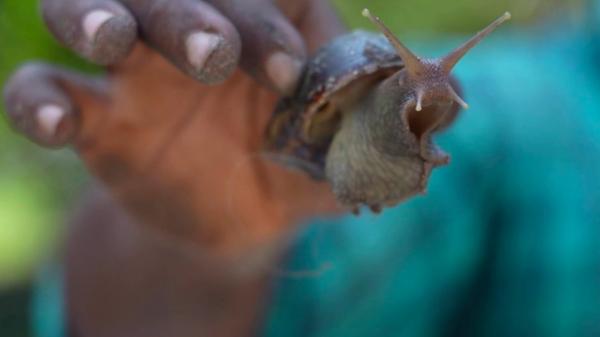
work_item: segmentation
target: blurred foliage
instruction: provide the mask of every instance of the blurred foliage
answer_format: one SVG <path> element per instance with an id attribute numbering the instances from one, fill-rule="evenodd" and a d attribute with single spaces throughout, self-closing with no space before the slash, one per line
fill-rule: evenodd
<path id="1" fill-rule="evenodd" d="M 0 287 L 18 282 L 26 279 L 39 261 L 49 255 L 61 231 L 60 220 L 64 218 L 65 210 L 76 195 L 85 178 L 73 154 L 68 151 L 52 152 L 41 150 L 11 132 L 2 116 L 0 126 Z M 583 0 L 496 0 L 492 1 L 470 0 L 443 1 L 439 0 L 333 0 L 349 26 L 373 29 L 372 25 L 360 15 L 362 9 L 366 6 L 379 15 L 397 32 L 415 32 L 426 35 L 437 35 L 453 33 L 471 33 L 482 27 L 508 9 L 513 13 L 518 24 L 528 24 L 552 11 L 561 11 L 568 19 L 577 20 Z M 26 60 L 42 60 L 67 65 L 88 71 L 97 70 L 57 44 L 46 30 L 39 16 L 37 0 L 0 0 L 0 84 L 4 83 L 11 70 Z"/>
<path id="2" fill-rule="evenodd" d="M 61 233 L 60 221 L 64 216 L 63 209 L 75 195 L 83 180 L 73 155 L 65 151 L 53 152 L 42 150 L 20 137 L 16 137 L 7 125 L 1 106 L 0 114 L 0 172 L 0 289 L 27 280 L 38 263 L 52 255 L 55 242 Z M 85 69 L 92 69 L 55 42 L 45 28 L 38 14 L 37 1 L 27 0 L 0 0 L 0 87 L 11 72 L 22 62 L 29 60 L 45 60 L 69 64 Z"/>
<path id="3" fill-rule="evenodd" d="M 507 11 L 513 14 L 512 25 L 518 24 L 523 25 L 531 24 L 540 18 L 559 13 L 566 19 L 578 20 L 582 14 L 581 10 L 586 0 L 456 0 L 450 1 L 432 0 L 333 0 L 342 15 L 352 27 L 373 28 L 361 15 L 362 8 L 368 7 L 375 14 L 382 17 L 386 23 L 396 32 L 409 31 L 418 32 L 419 35 L 435 35 L 457 33 L 466 33 L 470 34 L 487 25 L 494 19 Z"/>

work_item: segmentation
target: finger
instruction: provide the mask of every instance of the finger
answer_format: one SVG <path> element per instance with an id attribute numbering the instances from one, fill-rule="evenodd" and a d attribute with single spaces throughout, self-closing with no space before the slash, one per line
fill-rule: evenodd
<path id="1" fill-rule="evenodd" d="M 237 31 L 233 25 L 213 7 L 201 1 L 195 0 L 173 0 L 152 2 L 144 0 L 123 0 L 138 20 L 143 37 L 148 43 L 159 51 L 174 64 L 188 74 L 206 84 L 217 84 L 222 82 L 230 76 L 237 67 L 241 51 L 241 42 Z"/>
<path id="2" fill-rule="evenodd" d="M 16 72 L 7 82 L 4 91 L 4 100 L 9 120 L 15 129 L 22 133 L 37 144 L 47 147 L 55 148 L 63 146 L 71 142 L 77 134 L 79 123 L 79 110 L 85 108 L 96 102 L 104 90 L 100 81 L 96 81 L 56 68 L 43 64 L 33 63 L 24 66 Z"/>
<path id="3" fill-rule="evenodd" d="M 218 1 L 210 0 L 214 5 L 236 25 L 241 36 L 243 45 L 241 66 L 262 83 L 283 93 L 288 94 L 294 90 L 306 59 L 306 52 L 303 38 L 290 22 L 271 0 Z"/>
<path id="4" fill-rule="evenodd" d="M 132 48 L 137 37 L 137 27 L 134 19 L 128 11 L 118 2 L 111 0 L 42 0 L 42 11 L 44 19 L 51 32 L 64 44 L 85 58 L 93 62 L 104 65 L 114 64 L 124 59 Z"/>
<path id="5" fill-rule="evenodd" d="M 331 4 L 329 0 L 306 0 L 307 2 L 300 18 L 297 23 L 300 31 L 304 37 L 310 54 L 315 52 L 321 47 L 334 38 L 347 32 L 347 28 L 341 20 L 339 16 Z M 277 0 L 281 3 L 288 0 Z"/>

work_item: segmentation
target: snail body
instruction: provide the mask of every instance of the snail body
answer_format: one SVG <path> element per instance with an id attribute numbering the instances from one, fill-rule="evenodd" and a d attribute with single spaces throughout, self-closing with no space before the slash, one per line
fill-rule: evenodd
<path id="1" fill-rule="evenodd" d="M 432 135 L 450 126 L 458 114 L 459 110 L 468 106 L 458 94 L 451 71 L 461 58 L 482 39 L 511 16 L 507 13 L 447 56 L 439 59 L 425 59 L 417 57 L 397 39 L 381 21 L 366 10 L 363 14 L 372 20 L 384 33 L 380 34 L 358 31 L 339 37 L 320 49 L 307 65 L 301 83 L 293 96 L 283 99 L 278 105 L 268 128 L 266 149 L 273 157 L 310 174 L 313 178 L 327 180 L 340 203 L 353 209 L 365 205 L 378 212 L 382 207 L 391 207 L 408 198 L 425 191 L 432 169 L 448 163 L 450 158 L 433 143 Z"/>

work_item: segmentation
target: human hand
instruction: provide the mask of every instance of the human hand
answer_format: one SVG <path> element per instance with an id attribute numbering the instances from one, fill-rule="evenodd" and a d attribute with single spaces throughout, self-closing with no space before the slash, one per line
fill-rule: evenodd
<path id="1" fill-rule="evenodd" d="M 50 29 L 60 41 L 90 61 L 108 66 L 108 77 L 91 78 L 45 64 L 26 64 L 6 83 L 5 96 L 8 114 L 15 128 L 40 145 L 53 148 L 72 146 L 93 174 L 101 180 L 134 218 L 196 243 L 219 254 L 243 254 L 278 241 L 293 228 L 292 224 L 312 215 L 335 211 L 335 202 L 327 186 L 311 181 L 301 173 L 291 172 L 260 157 L 264 131 L 278 95 L 292 91 L 308 53 L 342 31 L 342 26 L 325 0 L 289 1 L 253 0 L 42 0 L 43 15 Z"/>

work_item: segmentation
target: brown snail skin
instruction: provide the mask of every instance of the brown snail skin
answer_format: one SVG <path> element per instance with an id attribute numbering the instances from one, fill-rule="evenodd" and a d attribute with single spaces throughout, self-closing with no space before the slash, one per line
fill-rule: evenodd
<path id="1" fill-rule="evenodd" d="M 275 114 L 269 130 L 269 150 L 283 156 L 288 164 L 303 169 L 316 178 L 328 180 L 339 203 L 356 211 L 364 204 L 377 213 L 384 207 L 391 207 L 412 196 L 425 192 L 432 169 L 448 163 L 450 158 L 433 143 L 431 135 L 448 127 L 456 117 L 460 108 L 469 108 L 457 92 L 451 71 L 463 56 L 486 36 L 511 17 L 508 12 L 444 58 L 426 59 L 416 56 L 398 40 L 382 22 L 366 10 L 362 13 L 379 27 L 387 39 L 389 50 L 381 46 L 380 36 L 358 32 L 339 38 L 323 48 L 308 64 L 304 81 L 295 96 L 281 103 Z M 327 85 L 317 84 L 321 79 L 326 79 Z"/>

